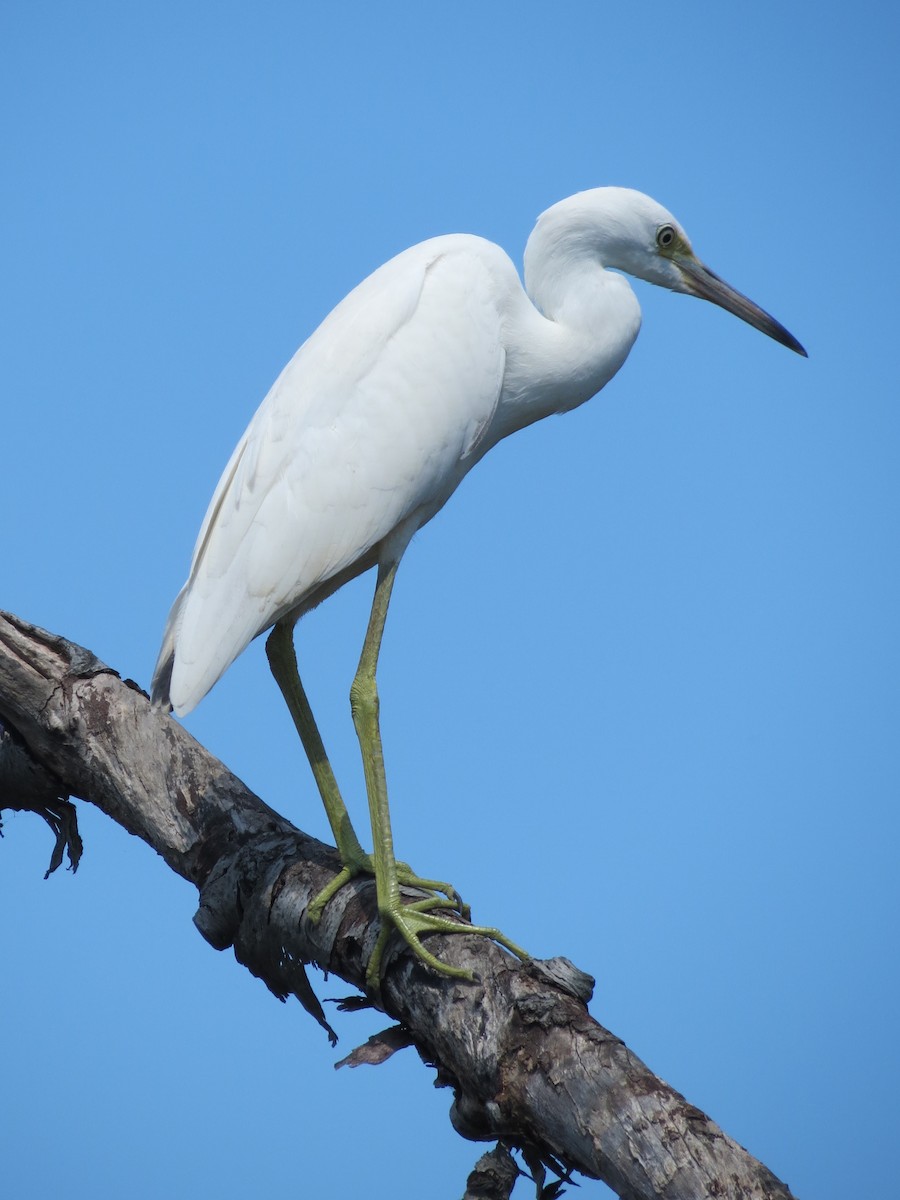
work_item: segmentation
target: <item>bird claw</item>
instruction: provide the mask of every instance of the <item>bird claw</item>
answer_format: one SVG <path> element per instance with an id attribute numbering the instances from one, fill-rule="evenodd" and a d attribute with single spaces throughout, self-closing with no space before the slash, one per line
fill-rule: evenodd
<path id="1" fill-rule="evenodd" d="M 498 928 L 473 925 L 433 914 L 430 910 L 441 908 L 456 910 L 455 905 L 449 898 L 444 900 L 427 898 L 404 905 L 399 903 L 381 912 L 382 926 L 367 967 L 366 980 L 368 986 L 378 993 L 380 989 L 383 955 L 392 934 L 397 931 L 419 960 L 440 974 L 470 982 L 475 979 L 471 971 L 443 962 L 425 948 L 420 939 L 425 933 L 470 934 L 482 936 L 498 943 L 523 961 L 530 957 L 525 951 L 510 940 Z"/>
<path id="2" fill-rule="evenodd" d="M 320 920 L 327 904 L 341 888 L 351 881 L 354 876 L 362 872 L 363 868 L 359 867 L 355 868 L 345 865 L 341 870 L 313 899 L 308 906 L 306 912 L 307 917 L 313 924 L 317 924 Z"/>
<path id="3" fill-rule="evenodd" d="M 470 906 L 463 901 L 454 887 L 448 883 L 424 878 L 416 874 L 407 863 L 397 862 L 397 881 L 399 885 L 426 891 L 432 894 L 424 903 L 427 908 L 449 908 L 456 912 L 466 921 L 470 920 L 471 912 Z M 328 902 L 351 880 L 360 874 L 375 877 L 375 867 L 373 855 L 365 854 L 361 857 L 345 859 L 342 869 L 313 899 L 307 909 L 307 916 L 312 923 L 318 923 Z"/>
<path id="4" fill-rule="evenodd" d="M 450 884 L 445 882 L 423 878 L 417 875 L 407 863 L 397 862 L 397 880 L 400 885 L 412 887 L 439 894 L 447 898 L 429 906 L 432 907 L 453 908 L 464 920 L 469 921 L 471 916 L 471 907 L 464 902 L 454 887 Z"/>
<path id="5" fill-rule="evenodd" d="M 467 981 L 475 979 L 471 972 L 442 961 L 424 947 L 420 938 L 428 933 L 459 934 L 475 934 L 496 942 L 522 960 L 529 959 L 529 955 L 509 939 L 497 928 L 470 924 L 470 908 L 449 883 L 422 878 L 406 863 L 398 862 L 396 866 L 396 881 L 398 885 L 422 890 L 430 894 L 405 904 L 398 897 L 396 902 L 380 909 L 381 928 L 367 968 L 366 978 L 367 986 L 377 993 L 380 989 L 384 953 L 393 934 L 398 933 L 420 961 L 440 974 Z M 320 920 L 325 907 L 341 888 L 358 875 L 375 875 L 374 856 L 364 854 L 352 857 L 311 902 L 307 909 L 307 916 L 314 924 Z M 435 909 L 453 912 L 455 920 L 435 913 Z"/>

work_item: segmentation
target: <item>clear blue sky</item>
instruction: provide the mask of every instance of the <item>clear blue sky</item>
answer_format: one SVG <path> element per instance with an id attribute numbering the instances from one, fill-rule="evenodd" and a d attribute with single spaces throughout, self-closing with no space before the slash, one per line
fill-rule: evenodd
<path id="1" fill-rule="evenodd" d="M 169 603 L 181 582 L 207 500 L 233 445 L 282 364 L 337 300 L 365 274 L 406 245 L 439 232 L 474 231 L 501 242 L 517 261 L 536 214 L 572 191 L 609 182 L 642 188 L 675 212 L 710 266 L 781 319 L 809 348 L 808 363 L 714 307 L 638 284 L 645 326 L 627 365 L 597 401 L 518 435 L 493 452 L 410 550 L 397 582 L 380 676 L 386 749 L 399 851 L 420 870 L 453 880 L 483 918 L 540 955 L 565 954 L 599 979 L 592 1012 L 808 1200 L 885 1195 L 896 1139 L 898 846 L 898 515 L 896 9 L 890 5 L 612 5 L 593 3 L 59 3 L 7 0 L 0 11 L 2 433 L 0 605 L 83 644 L 146 687 Z M 331 1064 L 379 1023 L 337 1014 L 338 1054 L 296 1004 L 285 1007 L 192 929 L 195 894 L 145 847 L 84 805 L 82 870 L 41 880 L 51 841 L 37 818 L 8 817 L 0 850 L 2 1038 L 0 1153 L 6 1194 L 24 1200 L 65 1195 L 105 1200 L 302 1194 L 455 1200 L 479 1151 L 451 1131 L 449 1097 L 409 1051 L 376 1070 L 334 1071 Z M 188 720 L 189 729 L 267 800 L 317 835 L 327 830 L 299 747 L 256 643 Z M 370 601 L 366 577 L 301 624 L 298 649 L 334 764 L 365 824 L 347 695 Z M 315 980 L 324 997 L 347 988 Z"/>

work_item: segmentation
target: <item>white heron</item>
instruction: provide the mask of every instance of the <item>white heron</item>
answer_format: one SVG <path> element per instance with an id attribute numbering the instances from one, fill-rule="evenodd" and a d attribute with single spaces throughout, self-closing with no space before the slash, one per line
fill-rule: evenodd
<path id="1" fill-rule="evenodd" d="M 270 629 L 266 652 L 309 759 L 344 867 L 309 908 L 315 920 L 338 889 L 358 873 L 374 874 L 382 929 L 368 967 L 368 982 L 377 987 L 386 940 L 395 929 L 424 963 L 449 975 L 466 976 L 428 951 L 419 939 L 428 932 L 478 932 L 526 956 L 496 929 L 463 924 L 439 911 L 464 908 L 451 885 L 420 877 L 394 857 L 378 712 L 376 666 L 396 569 L 413 535 L 439 511 L 471 468 L 502 438 L 544 417 L 577 407 L 596 394 L 621 368 L 638 334 L 642 318 L 637 300 L 621 271 L 672 290 L 711 300 L 801 355 L 806 351 L 781 324 L 702 265 L 678 221 L 654 200 L 634 190 L 606 186 L 566 198 L 542 213 L 525 247 L 525 288 L 505 251 L 478 236 L 450 235 L 430 239 L 401 253 L 370 275 L 337 306 L 286 365 L 237 446 L 213 496 L 198 538 L 187 582 L 172 606 L 152 684 L 153 703 L 182 716 L 194 708 L 253 638 Z M 352 715 L 361 748 L 373 839 L 373 855 L 364 852 L 349 817 L 298 674 L 292 631 L 297 620 L 351 579 L 373 567 L 378 568 L 373 605 L 351 694 Z M 401 903 L 400 884 L 427 889 L 427 899 Z"/>

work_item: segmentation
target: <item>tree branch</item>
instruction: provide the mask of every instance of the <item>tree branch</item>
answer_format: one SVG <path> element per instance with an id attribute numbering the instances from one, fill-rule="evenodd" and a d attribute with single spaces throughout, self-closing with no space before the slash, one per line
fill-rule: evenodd
<path id="1" fill-rule="evenodd" d="M 339 868 L 335 852 L 299 830 L 263 803 L 172 719 L 152 710 L 146 695 L 79 646 L 0 613 L 0 718 L 16 735 L 0 740 L 0 807 L 23 806 L 22 747 L 56 799 L 71 794 L 88 801 L 157 850 L 172 870 L 196 885 L 201 897 L 194 923 L 217 950 L 233 946 L 236 958 L 282 998 L 294 994 L 327 1030 L 326 1019 L 306 977 L 305 964 L 314 963 L 364 990 L 366 965 L 379 929 L 372 882 L 355 882 L 339 891 L 316 926 L 304 920 L 307 905 Z M 401 948 L 386 962 L 382 994 L 368 999 L 403 1026 L 355 1061 L 374 1061 L 410 1040 L 456 1094 L 450 1118 L 462 1136 L 522 1147 L 533 1173 L 543 1163 L 602 1179 L 625 1200 L 694 1200 L 701 1196 L 756 1200 L 789 1200 L 790 1190 L 697 1109 L 651 1072 L 621 1041 L 591 1018 L 586 1007 L 591 981 L 562 959 L 522 964 L 480 937 L 435 935 L 432 948 L 446 961 L 474 970 L 479 983 L 464 983 L 431 973 Z M 501 1153 L 467 1194 L 487 1196 L 492 1172 L 509 1195 L 509 1177 L 497 1169 Z"/>

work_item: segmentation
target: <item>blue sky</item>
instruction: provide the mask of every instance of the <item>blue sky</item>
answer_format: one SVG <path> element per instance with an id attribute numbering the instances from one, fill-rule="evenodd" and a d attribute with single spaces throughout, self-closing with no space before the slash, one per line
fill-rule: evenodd
<path id="1" fill-rule="evenodd" d="M 59 3 L 9 0 L 0 11 L 2 433 L 0 605 L 79 642 L 146 687 L 169 603 L 180 585 L 211 489 L 250 415 L 295 347 L 360 278 L 406 245 L 440 232 L 473 231 L 501 242 L 517 263 L 536 214 L 568 193 L 607 182 L 642 188 L 674 211 L 711 267 L 775 314 L 810 350 L 806 362 L 716 308 L 637 284 L 645 325 L 628 364 L 598 400 L 498 446 L 411 547 L 398 578 L 379 677 L 397 848 L 422 872 L 452 879 L 482 918 L 540 955 L 565 954 L 598 978 L 593 1013 L 806 1198 L 883 1194 L 896 1131 L 898 747 L 896 275 L 896 11 L 890 6 L 513 4 Z M 195 895 L 144 846 L 83 805 L 84 866 L 43 882 L 49 834 L 36 818 L 7 817 L 0 854 L 3 1056 L 0 1155 L 10 1196 L 240 1197 L 293 1187 L 325 1195 L 457 1197 L 479 1149 L 454 1135 L 446 1116 L 450 1099 L 409 1051 L 376 1070 L 334 1071 L 331 1064 L 380 1023 L 336 1014 L 337 1053 L 297 1005 L 285 1007 L 192 929 Z M 300 749 L 256 643 L 188 720 L 190 730 L 268 801 L 318 836 L 327 832 Z M 338 774 L 363 827 L 362 785 L 347 699 L 372 589 L 365 577 L 301 623 L 297 641 L 304 673 Z M 347 990 L 315 980 L 323 997 Z"/>

